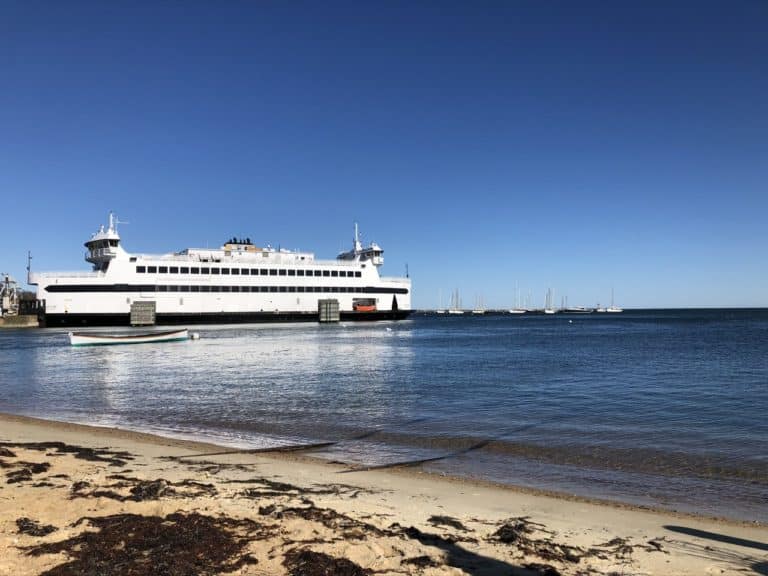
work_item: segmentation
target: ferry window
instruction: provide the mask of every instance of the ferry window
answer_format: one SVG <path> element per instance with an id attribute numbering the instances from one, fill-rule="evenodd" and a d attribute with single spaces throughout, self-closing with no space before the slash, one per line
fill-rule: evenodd
<path id="1" fill-rule="evenodd" d="M 322 271 L 320 270 L 314 270 L 314 276 L 317 277 L 322 276 Z"/>
<path id="2" fill-rule="evenodd" d="M 270 269 L 269 271 L 269 275 L 272 276 L 278 275 L 277 274 L 277 269 Z"/>
<path id="3" fill-rule="evenodd" d="M 323 270 L 322 272 L 322 276 L 325 277 L 329 277 L 330 275 L 330 271 L 326 270 Z"/>
<path id="4" fill-rule="evenodd" d="M 222 292 L 230 292 L 230 287 L 228 286 L 222 286 L 221 289 Z"/>
<path id="5" fill-rule="evenodd" d="M 206 267 L 202 267 L 201 270 L 201 274 L 210 274 L 210 269 Z"/>
<path id="6" fill-rule="evenodd" d="M 260 269 L 260 275 L 268 275 L 268 270 L 266 269 Z"/>
<path id="7" fill-rule="evenodd" d="M 343 271 L 339 271 L 339 276 L 342 277 L 346 277 L 346 271 L 342 270 Z"/>
<path id="8" fill-rule="evenodd" d="M 257 275 L 259 274 L 259 270 L 257 269 L 250 269 L 251 275 Z"/>
<path id="9" fill-rule="evenodd" d="M 286 269 L 279 269 L 279 275 L 282 276 L 286 276 Z"/>
<path id="10" fill-rule="evenodd" d="M 189 286 L 180 286 L 180 291 L 183 292 L 188 292 L 190 291 Z"/>
<path id="11" fill-rule="evenodd" d="M 296 270 L 292 269 L 289 269 L 288 272 L 288 276 L 295 276 L 296 274 Z"/>
<path id="12" fill-rule="evenodd" d="M 230 273 L 230 269 L 226 268 L 222 268 L 221 270 L 221 274 L 225 275 L 229 275 Z"/>
<path id="13" fill-rule="evenodd" d="M 240 287 L 236 286 L 232 286 L 231 288 L 231 292 L 240 292 Z"/>
<path id="14" fill-rule="evenodd" d="M 337 277 L 339 276 L 339 272 L 337 270 L 334 270 L 330 272 L 332 277 Z"/>
<path id="15" fill-rule="evenodd" d="M 269 292 L 277 292 L 277 287 L 275 286 L 270 286 L 269 288 Z"/>
<path id="16" fill-rule="evenodd" d="M 181 267 L 180 269 L 180 273 L 183 274 L 187 274 L 190 272 L 190 268 L 188 267 Z"/>
<path id="17" fill-rule="evenodd" d="M 137 260 L 137 258 L 135 257 L 130 257 L 129 260 L 131 262 L 136 262 Z"/>
<path id="18" fill-rule="evenodd" d="M 322 287 L 322 292 L 330 292 L 330 287 L 326 286 Z"/>
<path id="19" fill-rule="evenodd" d="M 159 273 L 168 273 L 168 267 L 166 266 L 160 266 L 159 269 Z"/>
<path id="20" fill-rule="evenodd" d="M 158 285 L 157 287 L 157 291 L 160 292 L 167 292 L 168 290 L 168 286 L 166 285 Z"/>
<path id="21" fill-rule="evenodd" d="M 144 266 L 136 266 L 136 273 L 146 273 L 146 267 Z"/>
<path id="22" fill-rule="evenodd" d="M 240 270 L 241 275 L 249 275 L 250 269 L 246 268 L 244 268 Z"/>
<path id="23" fill-rule="evenodd" d="M 216 275 L 218 275 L 220 273 L 220 269 L 218 268 L 211 268 L 211 274 Z"/>
<path id="24" fill-rule="evenodd" d="M 170 273 L 173 274 L 178 274 L 179 272 L 179 268 L 177 267 L 170 267 L 169 270 Z"/>
<path id="25" fill-rule="evenodd" d="M 218 286 L 211 286 L 210 289 L 211 292 L 220 292 L 220 287 Z"/>
<path id="26" fill-rule="evenodd" d="M 109 246 L 113 247 L 117 247 L 118 246 L 118 242 L 119 241 L 113 239 L 109 240 Z"/>
<path id="27" fill-rule="evenodd" d="M 287 291 L 287 287 L 285 286 L 280 286 L 278 291 L 283 293 Z"/>
<path id="28" fill-rule="evenodd" d="M 231 274 L 235 275 L 239 275 L 240 273 L 240 269 L 236 268 L 232 268 L 234 269 L 231 269 Z"/>
<path id="29" fill-rule="evenodd" d="M 332 292 L 336 293 L 339 292 L 339 288 L 337 287 L 332 287 L 331 289 L 331 293 Z"/>
<path id="30" fill-rule="evenodd" d="M 192 286 L 190 286 L 190 291 L 193 292 L 200 292 L 200 286 L 194 285 Z"/>
<path id="31" fill-rule="evenodd" d="M 295 286 L 292 286 L 288 287 L 288 292 L 296 292 L 296 288 Z"/>
<path id="32" fill-rule="evenodd" d="M 357 278 L 361 278 L 361 272 L 359 271 L 355 271 L 355 277 Z"/>
<path id="33" fill-rule="evenodd" d="M 207 286 L 203 285 L 205 286 L 200 286 L 200 291 L 203 292 L 209 292 L 211 291 L 210 286 Z"/>
<path id="34" fill-rule="evenodd" d="M 241 292 L 249 292 L 251 291 L 251 287 L 247 286 L 241 286 L 240 289 Z"/>
<path id="35" fill-rule="evenodd" d="M 262 286 L 258 288 L 260 288 L 260 292 L 267 292 L 269 291 L 269 287 L 265 286 Z"/>
<path id="36" fill-rule="evenodd" d="M 193 267 L 189 268 L 182 268 L 181 271 L 183 273 L 199 274 L 200 272 L 200 268 L 198 267 Z"/>
<path id="37" fill-rule="evenodd" d="M 301 286 L 298 286 L 297 289 L 298 292 L 305 292 L 305 287 Z"/>
<path id="38" fill-rule="evenodd" d="M 147 269 L 148 273 L 157 273 L 157 267 L 155 266 L 148 266 Z"/>
<path id="39" fill-rule="evenodd" d="M 300 269 L 296 271 L 298 277 L 299 276 L 304 276 L 304 270 Z"/>

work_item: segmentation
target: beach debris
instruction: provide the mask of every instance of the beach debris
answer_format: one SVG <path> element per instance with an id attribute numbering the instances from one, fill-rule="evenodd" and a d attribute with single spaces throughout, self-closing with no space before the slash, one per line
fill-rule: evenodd
<path id="1" fill-rule="evenodd" d="M 14 458 L 17 456 L 12 451 L 4 447 L 0 446 L 0 457 L 7 457 Z"/>
<path id="2" fill-rule="evenodd" d="M 59 529 L 52 525 L 44 525 L 27 517 L 23 517 L 16 520 L 17 529 L 19 533 L 37 537 L 43 537 Z"/>
<path id="3" fill-rule="evenodd" d="M 290 576 L 367 576 L 372 572 L 345 558 L 336 558 L 324 553 L 303 549 L 293 549 L 286 553 L 283 564 Z"/>
<path id="4" fill-rule="evenodd" d="M 416 567 L 421 568 L 437 567 L 442 566 L 442 563 L 436 561 L 429 556 L 425 555 L 420 556 L 407 558 L 402 561 L 402 564 L 411 565 Z"/>
<path id="5" fill-rule="evenodd" d="M 369 535 L 381 537 L 391 535 L 375 526 L 352 518 L 329 508 L 320 508 L 313 505 L 303 507 L 289 507 L 281 509 L 274 513 L 275 517 L 279 519 L 287 517 L 300 518 L 304 520 L 318 523 L 331 530 L 338 533 L 342 537 L 349 540 L 364 539 Z"/>
<path id="6" fill-rule="evenodd" d="M 126 462 L 135 458 L 134 455 L 124 451 L 114 451 L 108 448 L 91 448 L 71 445 L 56 441 L 49 442 L 31 442 L 27 443 L 19 442 L 0 442 L 0 449 L 5 448 L 17 448 L 48 452 L 53 451 L 52 455 L 72 454 L 75 458 L 88 461 L 105 462 L 113 466 L 124 466 Z"/>
<path id="7" fill-rule="evenodd" d="M 591 555 L 591 552 L 578 547 L 555 542 L 552 538 L 552 533 L 545 530 L 543 525 L 532 522 L 526 517 L 520 517 L 511 519 L 504 523 L 490 536 L 488 540 L 514 545 L 518 551 L 525 555 L 535 556 L 544 560 L 574 563 L 579 563 L 582 558 Z M 547 535 L 539 538 L 535 536 L 535 532 L 541 532 Z"/>
<path id="8" fill-rule="evenodd" d="M 208 516 L 195 513 L 174 513 L 164 517 L 121 514 L 102 517 L 84 517 L 74 523 L 72 527 L 87 523 L 98 532 L 85 531 L 64 541 L 41 544 L 25 548 L 26 553 L 33 556 L 66 552 L 68 561 L 42 573 L 47 576 L 97 576 L 116 573 L 146 576 L 161 574 L 168 576 L 211 575 L 234 571 L 246 565 L 258 563 L 258 559 L 244 551 L 251 540 L 266 538 L 273 535 L 273 529 L 250 520 Z"/>
<path id="9" fill-rule="evenodd" d="M 138 502 L 150 500 L 156 500 L 167 497 L 186 498 L 193 498 L 201 496 L 214 496 L 217 492 L 213 484 L 207 484 L 188 479 L 173 483 L 164 479 L 146 480 L 120 475 L 112 475 L 107 478 L 118 481 L 100 488 L 96 488 L 90 491 L 85 490 L 92 485 L 86 481 L 77 482 L 71 487 L 70 499 L 81 498 L 97 498 L 102 497 L 124 502 L 129 501 Z M 121 493 L 114 490 L 123 490 L 127 489 L 127 493 Z"/>
<path id="10" fill-rule="evenodd" d="M 458 520 L 449 516 L 437 515 L 433 515 L 428 518 L 427 522 L 437 527 L 441 526 L 445 526 L 466 532 L 471 530 L 468 529 Z"/>
<path id="11" fill-rule="evenodd" d="M 9 484 L 32 480 L 33 475 L 43 473 L 50 469 L 50 463 L 42 463 L 16 462 L 15 464 L 5 466 L 11 468 L 18 468 L 6 474 L 7 482 Z"/>

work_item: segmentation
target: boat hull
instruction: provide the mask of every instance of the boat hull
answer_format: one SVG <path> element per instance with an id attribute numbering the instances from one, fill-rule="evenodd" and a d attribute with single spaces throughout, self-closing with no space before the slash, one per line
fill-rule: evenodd
<path id="1" fill-rule="evenodd" d="M 219 313 L 157 313 L 155 325 L 221 324 L 262 323 L 318 322 L 318 312 L 223 312 Z M 124 326 L 130 326 L 130 314 L 98 314 L 72 313 L 70 314 L 46 314 L 43 318 L 44 326 L 50 327 Z M 381 311 L 370 312 L 342 311 L 339 318 L 343 321 L 362 321 L 403 320 L 411 316 L 412 310 L 395 310 Z"/>
<path id="2" fill-rule="evenodd" d="M 170 331 L 115 334 L 81 333 L 69 333 L 70 342 L 72 346 L 78 347 L 89 346 L 123 345 L 183 341 L 189 338 L 188 329 Z"/>

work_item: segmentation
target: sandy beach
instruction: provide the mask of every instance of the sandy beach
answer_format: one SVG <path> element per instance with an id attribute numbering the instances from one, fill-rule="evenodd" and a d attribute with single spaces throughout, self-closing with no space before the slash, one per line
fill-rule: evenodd
<path id="1" fill-rule="evenodd" d="M 55 574 L 366 574 L 577 575 L 596 574 L 639 575 L 768 574 L 768 528 L 761 526 L 587 501 L 433 476 L 411 469 L 359 470 L 289 454 L 235 452 L 215 445 L 175 440 L 120 430 L 82 426 L 0 414 L 0 575 Z"/>

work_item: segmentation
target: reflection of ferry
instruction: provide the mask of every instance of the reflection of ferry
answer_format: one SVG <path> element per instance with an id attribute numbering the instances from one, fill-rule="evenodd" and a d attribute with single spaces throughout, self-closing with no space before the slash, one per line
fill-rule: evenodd
<path id="1" fill-rule="evenodd" d="M 352 250 L 339 254 L 336 260 L 316 260 L 311 253 L 257 247 L 248 239 L 232 239 L 219 249 L 186 249 L 179 252 L 156 255 L 129 254 L 122 249 L 115 218 L 110 214 L 108 229 L 103 227 L 86 242 L 86 260 L 94 265 L 92 272 L 52 273 L 30 274 L 30 283 L 38 285 L 37 298 L 45 303 L 45 321 L 48 326 L 77 325 L 125 325 L 130 323 L 132 308 L 152 309 L 156 324 L 298 321 L 318 320 L 318 300 L 337 299 L 342 320 L 404 319 L 411 313 L 411 283 L 409 278 L 381 278 L 378 269 L 383 263 L 382 249 L 375 243 L 363 248 L 356 227 Z"/>

